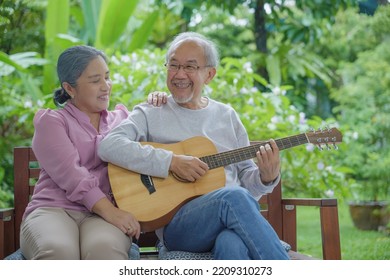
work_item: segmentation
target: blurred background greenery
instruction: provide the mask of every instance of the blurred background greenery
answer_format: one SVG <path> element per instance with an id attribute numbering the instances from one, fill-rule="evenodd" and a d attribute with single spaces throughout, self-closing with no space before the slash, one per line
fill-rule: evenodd
<path id="1" fill-rule="evenodd" d="M 338 145 L 338 150 L 318 149 L 310 144 L 282 151 L 283 197 L 336 197 L 341 204 L 353 200 L 389 201 L 390 183 L 388 168 L 390 161 L 390 10 L 389 1 L 317 0 L 288 1 L 284 0 L 264 1 L 260 0 L 212 1 L 188 0 L 131 0 L 0 0 L 0 147 L 0 207 L 13 207 L 13 146 L 30 145 L 33 132 L 32 119 L 38 108 L 53 107 L 52 91 L 59 86 L 56 76 L 55 66 L 58 55 L 67 47 L 79 44 L 88 44 L 103 50 L 109 57 L 113 83 L 111 107 L 121 102 L 130 109 L 137 103 L 145 101 L 148 93 L 155 90 L 166 91 L 164 61 L 165 47 L 177 33 L 184 31 L 196 31 L 208 36 L 218 44 L 222 60 L 215 79 L 205 90 L 208 96 L 229 104 L 237 110 L 252 140 L 264 140 L 280 138 L 322 128 L 335 127 L 343 133 L 343 142 Z"/>

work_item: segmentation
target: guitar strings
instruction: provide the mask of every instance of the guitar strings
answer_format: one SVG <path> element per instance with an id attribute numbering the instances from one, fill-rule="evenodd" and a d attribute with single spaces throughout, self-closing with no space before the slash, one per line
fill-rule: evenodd
<path id="1" fill-rule="evenodd" d="M 255 157 L 257 152 L 261 146 L 263 146 L 268 143 L 269 145 L 269 141 L 256 144 L 250 146 L 241 148 L 234 150 L 206 156 L 199 158 L 203 161 L 208 164 L 209 168 L 212 169 L 228 165 L 234 163 L 253 158 Z M 300 145 L 308 142 L 305 134 L 301 134 L 293 136 L 275 140 L 276 143 L 280 150 Z"/>

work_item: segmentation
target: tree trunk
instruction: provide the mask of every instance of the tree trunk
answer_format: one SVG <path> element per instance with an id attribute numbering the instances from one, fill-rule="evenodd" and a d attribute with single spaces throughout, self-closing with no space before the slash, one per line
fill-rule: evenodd
<path id="1" fill-rule="evenodd" d="M 267 33 L 265 23 L 266 25 L 266 14 L 264 9 L 264 5 L 265 1 L 263 0 L 256 0 L 256 4 L 254 18 L 254 34 L 256 45 L 256 49 L 261 53 L 265 55 L 268 53 L 267 46 Z M 268 74 L 264 63 L 260 68 L 259 66 L 258 72 L 262 77 L 268 80 Z"/>

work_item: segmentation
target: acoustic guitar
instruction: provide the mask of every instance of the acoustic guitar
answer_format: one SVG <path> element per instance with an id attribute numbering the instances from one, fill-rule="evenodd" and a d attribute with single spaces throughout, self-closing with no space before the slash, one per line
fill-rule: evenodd
<path id="1" fill-rule="evenodd" d="M 171 151 L 175 154 L 196 156 L 208 165 L 209 169 L 206 174 L 194 182 L 183 181 L 171 174 L 166 178 L 159 178 L 133 172 L 110 163 L 108 165 L 108 172 L 113 195 L 119 208 L 132 213 L 140 223 L 142 231 L 146 232 L 154 230 L 168 224 L 171 219 L 181 206 L 190 200 L 224 186 L 225 182 L 224 166 L 254 158 L 259 148 L 270 141 L 251 142 L 250 146 L 218 153 L 214 144 L 205 137 L 198 136 L 177 143 L 169 144 L 163 144 L 151 142 L 141 142 L 142 145 L 147 145 Z M 335 128 L 310 132 L 275 140 L 280 151 L 289 148 L 308 143 L 316 144 L 321 150 L 323 146 L 329 147 L 334 146 L 342 141 L 342 134 Z"/>

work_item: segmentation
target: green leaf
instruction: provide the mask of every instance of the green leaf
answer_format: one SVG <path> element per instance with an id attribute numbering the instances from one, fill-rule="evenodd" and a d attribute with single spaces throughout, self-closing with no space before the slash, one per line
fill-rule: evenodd
<path id="1" fill-rule="evenodd" d="M 269 76 L 270 83 L 274 86 L 278 86 L 281 84 L 281 80 L 280 61 L 279 56 L 271 55 L 266 57 L 266 66 Z"/>
<path id="2" fill-rule="evenodd" d="M 69 0 L 48 0 L 46 21 L 45 26 L 45 41 L 46 39 L 45 58 L 50 62 L 44 66 L 44 91 L 47 92 L 51 91 L 55 85 L 56 78 L 55 62 L 62 50 L 58 48 L 55 44 L 55 39 L 58 34 L 64 34 L 68 33 L 69 20 L 70 10 L 69 4 Z"/>
<path id="3" fill-rule="evenodd" d="M 27 68 L 33 65 L 43 65 L 48 62 L 44 59 L 40 58 L 38 52 L 24 52 L 13 54 L 8 56 L 6 53 L 0 52 L 0 76 L 6 76 L 15 71 L 16 70 L 22 73 L 28 73 Z"/>
<path id="4" fill-rule="evenodd" d="M 158 18 L 159 11 L 153 11 L 147 18 L 136 32 L 134 32 L 129 49 L 130 52 L 143 47 L 146 43 L 149 37 L 153 30 L 153 28 Z"/>
<path id="5" fill-rule="evenodd" d="M 32 100 L 37 101 L 41 99 L 43 99 L 43 94 L 42 92 L 37 85 L 35 80 L 34 79 L 31 75 L 27 75 L 22 73 L 20 73 L 21 81 L 22 79 L 24 87 L 32 99 Z"/>
<path id="6" fill-rule="evenodd" d="M 83 44 L 83 41 L 76 37 L 66 34 L 58 34 L 55 39 L 55 44 L 62 47 L 61 48 L 61 49 L 65 49 L 74 45 L 79 45 Z"/>
<path id="7" fill-rule="evenodd" d="M 24 68 L 27 68 L 31 66 L 32 65 L 43 65 L 47 63 L 47 61 L 46 60 L 39 57 L 39 53 L 35 52 L 21 52 L 23 53 L 19 53 L 13 54 L 9 56 L 12 60 L 20 65 Z"/>
<path id="8" fill-rule="evenodd" d="M 109 46 L 117 40 L 126 28 L 129 19 L 138 4 L 138 0 L 134 0 L 130 1 L 126 0 L 103 0 L 99 18 L 99 24 L 97 29 L 97 33 L 95 45 L 96 47 L 101 48 Z"/>
<path id="9" fill-rule="evenodd" d="M 87 0 L 82 0 L 81 3 L 82 10 L 84 17 L 85 23 L 85 27 L 88 39 L 92 40 L 90 41 L 95 43 L 96 39 L 97 27 L 99 23 L 99 17 L 102 0 L 93 0 L 95 1 Z"/>
<path id="10" fill-rule="evenodd" d="M 45 35 L 46 45 L 51 43 L 52 40 L 60 33 L 67 33 L 69 24 L 69 0 L 48 0 L 47 9 L 47 13 L 45 27 Z"/>
<path id="11" fill-rule="evenodd" d="M 5 53 L 0 51 L 0 61 L 1 61 L 6 64 L 13 67 L 19 71 L 22 72 L 27 72 L 27 70 L 19 64 L 12 59 Z"/>

